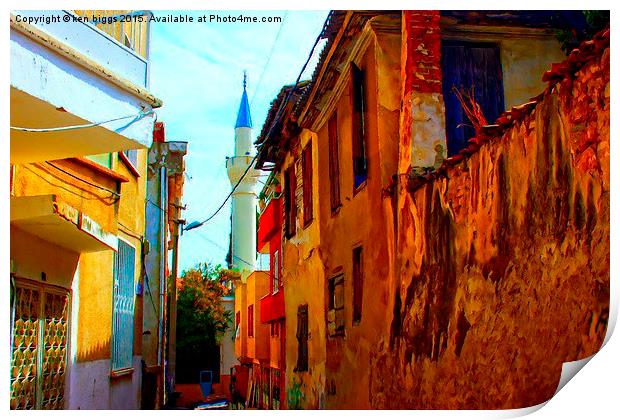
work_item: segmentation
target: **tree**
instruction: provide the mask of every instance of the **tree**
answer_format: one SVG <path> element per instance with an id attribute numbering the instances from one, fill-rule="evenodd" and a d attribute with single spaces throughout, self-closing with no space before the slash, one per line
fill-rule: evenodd
<path id="1" fill-rule="evenodd" d="M 198 381 L 198 374 L 200 370 L 213 370 L 217 375 L 219 367 L 219 343 L 226 330 L 232 327 L 232 312 L 224 310 L 222 303 L 222 297 L 230 294 L 231 275 L 230 270 L 224 270 L 221 266 L 202 263 L 189 270 L 183 272 L 178 284 L 177 309 L 177 379 L 178 383 L 194 383 Z"/>

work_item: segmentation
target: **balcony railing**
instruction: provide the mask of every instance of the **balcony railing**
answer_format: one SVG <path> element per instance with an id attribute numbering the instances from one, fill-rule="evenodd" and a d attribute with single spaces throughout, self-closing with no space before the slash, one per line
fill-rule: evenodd
<path id="1" fill-rule="evenodd" d="M 121 44 L 135 52 L 145 59 L 148 59 L 148 44 L 150 33 L 149 19 L 152 13 L 147 11 L 111 10 L 72 10 L 76 15 L 87 18 L 89 22 Z"/>

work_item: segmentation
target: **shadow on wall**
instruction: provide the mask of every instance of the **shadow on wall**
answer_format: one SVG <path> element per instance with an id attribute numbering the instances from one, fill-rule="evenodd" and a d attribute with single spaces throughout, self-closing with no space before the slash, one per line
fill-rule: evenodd
<path id="1" fill-rule="evenodd" d="M 538 404 L 552 397 L 558 383 L 563 362 L 584 358 L 597 352 L 605 336 L 609 311 L 609 103 L 609 37 L 590 43 L 568 63 L 554 67 L 563 77 L 545 76 L 554 82 L 535 103 L 512 112 L 494 136 L 474 138 L 475 149 L 448 160 L 438 175 L 401 186 L 402 199 L 398 251 L 403 261 L 394 304 L 389 345 L 378 347 L 373 355 L 370 397 L 373 408 L 496 409 L 520 408 Z"/>

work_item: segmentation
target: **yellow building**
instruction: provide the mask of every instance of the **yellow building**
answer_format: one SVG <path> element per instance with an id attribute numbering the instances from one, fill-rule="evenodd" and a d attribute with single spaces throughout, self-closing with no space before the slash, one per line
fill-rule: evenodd
<path id="1" fill-rule="evenodd" d="M 12 318 L 11 409 L 51 408 L 92 409 L 139 408 L 141 397 L 142 311 L 144 295 L 143 256 L 147 251 L 144 239 L 147 173 L 147 150 L 152 141 L 154 116 L 153 109 L 162 105 L 148 90 L 148 19 L 128 25 L 99 25 L 79 20 L 78 16 L 120 16 L 128 11 L 57 12 L 13 11 L 11 17 L 11 268 Z M 51 14 L 72 19 L 70 24 L 45 25 L 40 23 Z"/>

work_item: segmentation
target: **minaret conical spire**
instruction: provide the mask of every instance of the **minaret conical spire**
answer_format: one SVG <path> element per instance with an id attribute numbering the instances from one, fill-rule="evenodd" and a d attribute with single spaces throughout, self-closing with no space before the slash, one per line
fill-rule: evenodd
<path id="1" fill-rule="evenodd" d="M 243 92 L 238 112 L 235 128 L 245 127 L 252 128 L 252 123 L 250 111 L 250 107 L 246 87 L 247 89 L 247 74 L 248 73 L 244 72 L 243 85 Z"/>

